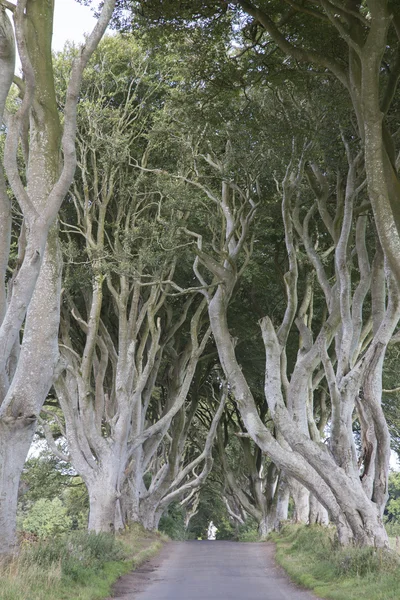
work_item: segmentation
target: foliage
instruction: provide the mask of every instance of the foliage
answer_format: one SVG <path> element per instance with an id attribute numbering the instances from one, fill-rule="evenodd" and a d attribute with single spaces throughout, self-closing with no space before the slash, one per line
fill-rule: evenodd
<path id="1" fill-rule="evenodd" d="M 400 581 L 400 560 L 396 554 L 390 551 L 354 547 L 340 548 L 337 543 L 333 529 L 316 526 L 295 526 L 291 525 L 283 528 L 280 534 L 273 534 L 272 539 L 277 543 L 277 560 L 294 580 L 304 586 L 313 590 L 319 597 L 334 600 L 397 600 Z"/>
<path id="2" fill-rule="evenodd" d="M 392 472 L 389 477 L 389 484 L 388 488 L 389 494 L 389 499 L 385 511 L 385 516 L 387 520 L 390 524 L 396 524 L 400 527 L 400 472 Z"/>
<path id="3" fill-rule="evenodd" d="M 41 453 L 39 456 L 28 459 L 25 464 L 21 478 L 20 491 L 20 498 L 27 502 L 33 502 L 41 498 L 46 498 L 50 500 L 58 496 L 65 480 L 65 471 L 64 467 L 60 465 L 60 461 L 54 456 L 48 453 Z"/>
<path id="4" fill-rule="evenodd" d="M 60 495 L 60 490 L 72 484 L 73 479 L 76 474 L 69 463 L 62 461 L 47 450 L 42 450 L 39 455 L 28 459 L 25 464 L 21 479 L 21 485 L 20 494 L 23 500 L 33 502 L 41 498 L 46 498 L 50 500 Z"/>
<path id="5" fill-rule="evenodd" d="M 246 519 L 244 524 L 239 525 L 237 532 L 237 537 L 238 541 L 243 542 L 258 542 L 260 539 L 260 535 L 258 531 L 258 527 L 257 522 L 252 518 L 250 517 Z"/>
<path id="6" fill-rule="evenodd" d="M 0 564 L 0 600 L 64 600 L 98 600 L 109 596 L 112 584 L 123 574 L 137 567 L 157 552 L 161 546 L 161 540 L 158 535 L 145 532 L 140 528 L 135 527 L 116 538 L 109 534 L 89 534 L 81 532 L 37 543 L 25 542 L 19 557 L 8 563 Z"/>
<path id="7" fill-rule="evenodd" d="M 59 518 L 61 528 L 59 532 L 74 529 L 83 529 L 87 526 L 88 506 L 88 496 L 86 487 L 73 469 L 70 464 L 53 455 L 46 448 L 37 456 L 30 458 L 25 464 L 21 479 L 18 515 L 18 525 L 20 530 L 32 532 L 41 537 L 46 537 L 45 529 L 55 527 L 55 534 L 57 529 L 56 522 Z M 46 500 L 46 502 L 37 502 L 40 500 Z"/>
<path id="8" fill-rule="evenodd" d="M 58 537 L 33 546 L 23 554 L 23 560 L 34 563 L 44 568 L 48 568 L 53 564 L 59 563 L 61 567 L 61 576 L 75 581 L 84 582 L 88 571 L 97 571 L 103 568 L 108 561 L 116 561 L 126 558 L 121 545 L 112 534 L 100 534 L 80 532 L 71 536 L 65 537 Z"/>
<path id="9" fill-rule="evenodd" d="M 179 503 L 175 502 L 168 507 L 168 509 L 165 514 L 161 517 L 159 525 L 159 530 L 173 540 L 186 540 L 186 532 L 184 520 L 184 512 Z"/>
<path id="10" fill-rule="evenodd" d="M 67 510 L 59 498 L 54 498 L 51 500 L 45 498 L 41 498 L 34 503 L 29 512 L 22 520 L 22 530 L 31 533 L 41 538 L 49 538 L 66 532 L 72 528 L 72 518 L 67 515 Z"/>

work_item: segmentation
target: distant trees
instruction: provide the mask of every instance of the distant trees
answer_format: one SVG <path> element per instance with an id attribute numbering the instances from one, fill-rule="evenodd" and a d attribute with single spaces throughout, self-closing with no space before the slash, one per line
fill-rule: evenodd
<path id="1" fill-rule="evenodd" d="M 238 523 L 243 524 L 247 515 L 252 517 L 257 524 L 260 537 L 264 538 L 274 529 L 279 527 L 277 520 L 277 510 L 278 502 L 282 502 L 286 490 L 288 498 L 289 490 L 285 481 L 285 491 L 279 479 L 279 473 L 274 463 L 268 461 L 266 456 L 258 446 L 254 444 L 246 432 L 236 425 L 234 415 L 226 411 L 227 415 L 219 432 L 218 445 L 219 460 L 221 465 L 220 471 L 224 483 L 223 496 L 229 515 Z M 281 520 L 287 520 L 287 503 L 286 502 L 286 513 Z"/>
<path id="2" fill-rule="evenodd" d="M 389 484 L 388 488 L 389 492 L 389 500 L 385 512 L 385 516 L 390 524 L 398 525 L 400 522 L 400 472 L 392 472 L 389 476 Z"/>

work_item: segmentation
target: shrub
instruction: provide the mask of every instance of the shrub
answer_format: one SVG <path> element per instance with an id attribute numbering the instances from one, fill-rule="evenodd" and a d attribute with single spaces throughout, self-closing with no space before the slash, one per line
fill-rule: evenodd
<path id="1" fill-rule="evenodd" d="M 182 507 L 177 503 L 172 503 L 168 508 L 165 514 L 161 517 L 159 525 L 159 530 L 174 540 L 186 540 L 186 532 L 184 520 L 184 513 Z"/>
<path id="2" fill-rule="evenodd" d="M 248 517 L 245 522 L 238 527 L 238 533 L 237 540 L 243 542 L 256 542 L 260 541 L 260 535 L 259 535 L 257 522 L 252 517 Z"/>
<path id="3" fill-rule="evenodd" d="M 246 531 L 244 532 L 239 534 L 238 541 L 243 542 L 259 542 L 260 540 L 260 536 L 256 528 L 253 530 Z"/>
<path id="4" fill-rule="evenodd" d="M 36 535 L 40 538 L 46 538 L 52 536 L 56 536 L 71 529 L 72 523 L 72 519 L 67 514 L 67 510 L 63 505 L 60 499 L 56 498 L 49 500 L 44 497 L 35 502 L 27 515 L 22 520 L 22 529 Z"/>
<path id="5" fill-rule="evenodd" d="M 385 527 L 389 537 L 395 537 L 400 536 L 400 523 L 398 522 L 385 522 Z"/>
<path id="6" fill-rule="evenodd" d="M 68 536 L 63 536 L 49 540 L 42 540 L 38 543 L 25 548 L 21 557 L 22 562 L 28 565 L 34 564 L 48 570 L 53 565 L 60 565 L 62 577 L 78 582 L 84 583 L 90 572 L 95 572 L 103 568 L 105 563 L 124 559 L 125 555 L 122 545 L 112 534 L 77 532 Z"/>

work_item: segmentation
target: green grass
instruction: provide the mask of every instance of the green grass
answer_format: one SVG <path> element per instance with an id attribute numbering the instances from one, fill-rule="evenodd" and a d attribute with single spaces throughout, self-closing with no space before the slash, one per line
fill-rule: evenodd
<path id="1" fill-rule="evenodd" d="M 276 559 L 294 581 L 311 590 L 321 598 L 332 600 L 400 600 L 400 558 L 396 553 L 366 548 L 339 548 L 335 540 L 334 530 L 315 526 L 310 527 L 300 526 L 286 526 L 279 535 L 272 536 L 277 548 Z"/>
<path id="2" fill-rule="evenodd" d="M 110 595 L 112 585 L 122 575 L 137 567 L 160 549 L 165 538 L 157 534 L 152 534 L 136 525 L 115 538 L 106 534 L 95 535 L 82 532 L 38 543 L 25 543 L 16 559 L 0 565 L 0 600 L 99 600 Z"/>

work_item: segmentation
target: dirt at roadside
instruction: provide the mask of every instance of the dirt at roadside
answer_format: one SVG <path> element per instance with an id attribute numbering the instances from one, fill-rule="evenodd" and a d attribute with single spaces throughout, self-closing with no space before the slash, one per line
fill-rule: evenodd
<path id="1" fill-rule="evenodd" d="M 169 551 L 168 547 L 169 543 L 165 543 L 163 547 L 157 555 L 145 561 L 133 571 L 121 577 L 114 585 L 112 589 L 112 595 L 105 600 L 128 600 L 132 599 L 140 592 L 147 588 L 150 583 L 158 579 L 156 573 L 163 562 L 168 556 Z M 154 543 L 154 539 L 149 539 L 147 545 L 143 545 L 142 550 L 149 548 Z"/>

